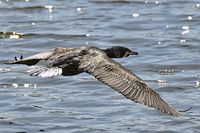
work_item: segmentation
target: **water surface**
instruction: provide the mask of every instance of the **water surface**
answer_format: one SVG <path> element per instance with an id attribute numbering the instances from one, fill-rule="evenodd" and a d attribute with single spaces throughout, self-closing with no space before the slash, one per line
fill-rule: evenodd
<path id="1" fill-rule="evenodd" d="M 200 41 L 199 37 L 200 33 L 200 4 L 199 0 L 167 0 L 153 1 L 149 0 L 145 1 L 137 0 L 62 0 L 58 1 L 54 0 L 0 0 L 0 7 L 0 87 L 0 132 L 7 133 L 15 133 L 19 132 L 34 133 L 40 132 L 57 133 L 64 133 L 68 132 L 79 133 L 94 133 L 98 132 L 119 133 L 146 132 L 191 133 L 200 131 L 200 107 L 199 103 L 200 93 Z M 117 45 L 122 46 L 126 46 L 139 52 L 138 56 L 117 60 L 144 80 L 153 88 L 168 102 L 174 107 L 179 110 L 183 110 L 192 106 L 193 108 L 178 118 L 165 115 L 155 110 L 133 102 L 125 98 L 107 86 L 102 84 L 91 76 L 86 74 L 82 74 L 72 77 L 66 77 L 44 78 L 32 77 L 26 74 L 26 66 L 16 65 L 7 65 L 3 64 L 4 61 L 11 60 L 16 56 L 24 55 L 24 57 L 53 48 L 61 46 L 66 47 L 78 47 L 83 45 L 93 45 L 98 47 L 105 48 Z"/>

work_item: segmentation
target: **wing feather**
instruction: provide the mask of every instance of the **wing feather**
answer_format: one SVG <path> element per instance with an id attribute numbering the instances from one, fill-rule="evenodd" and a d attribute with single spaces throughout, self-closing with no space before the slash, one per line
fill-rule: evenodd
<path id="1" fill-rule="evenodd" d="M 102 82 L 109 86 L 123 95 L 127 98 L 136 102 L 137 102 L 141 103 L 150 107 L 153 107 L 162 112 L 171 115 L 175 116 L 179 116 L 180 115 L 176 110 L 171 107 L 153 90 L 149 87 L 138 77 L 124 67 L 118 63 L 112 60 L 106 56 L 103 56 L 103 58 L 98 57 L 98 62 L 99 63 L 92 63 L 95 64 L 99 64 L 95 66 L 90 65 L 92 64 L 90 63 L 85 63 L 88 64 L 85 69 L 86 71 Z M 92 59 L 94 61 L 96 61 L 97 59 L 93 58 Z M 91 63 L 91 59 L 91 58 L 90 57 L 90 61 Z"/>
<path id="2" fill-rule="evenodd" d="M 53 60 L 57 58 L 66 54 L 70 54 L 75 48 L 67 48 L 57 47 L 59 48 L 52 49 L 48 51 L 36 54 L 32 56 L 22 59 L 23 58 L 19 59 L 15 57 L 15 60 L 14 61 L 10 61 L 5 64 L 23 64 L 27 65 L 31 66 L 29 65 L 34 65 L 38 63 L 41 60 Z M 22 55 L 21 57 L 23 57 Z"/>
<path id="3" fill-rule="evenodd" d="M 62 69 L 57 67 L 53 67 L 49 68 L 45 66 L 31 66 L 27 71 L 29 75 L 33 76 L 46 77 L 52 77 L 57 76 L 62 74 Z"/>

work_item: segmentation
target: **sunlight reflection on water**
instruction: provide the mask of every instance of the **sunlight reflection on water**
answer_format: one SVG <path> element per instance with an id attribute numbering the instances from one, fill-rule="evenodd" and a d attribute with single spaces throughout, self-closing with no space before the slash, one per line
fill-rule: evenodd
<path id="1" fill-rule="evenodd" d="M 102 131 L 119 133 L 126 132 L 199 132 L 199 103 L 198 103 L 200 92 L 200 67 L 199 22 L 199 15 L 200 3 L 194 0 L 189 1 L 159 0 L 160 1 L 150 0 L 143 1 L 135 0 L 101 0 L 79 1 L 54 1 L 46 0 L 42 1 L 22 0 L 18 1 L 4 0 L 0 0 L 0 48 L 1 63 L 0 70 L 0 103 L 1 107 L 0 114 L 0 131 L 9 133 L 18 132 L 84 132 L 102 132 Z M 155 110 L 133 102 L 125 98 L 87 74 L 83 74 L 72 77 L 57 77 L 44 79 L 27 75 L 25 66 L 16 65 L 10 66 L 3 64 L 6 61 L 14 59 L 15 56 L 20 57 L 22 54 L 27 57 L 36 53 L 60 46 L 65 47 L 77 47 L 84 45 L 92 45 L 104 48 L 117 45 L 128 47 L 139 52 L 139 56 L 116 60 L 139 76 L 160 94 L 169 104 L 178 109 L 184 109 L 191 106 L 193 107 L 190 111 L 183 113 L 183 117 L 177 118 L 167 116 Z"/>

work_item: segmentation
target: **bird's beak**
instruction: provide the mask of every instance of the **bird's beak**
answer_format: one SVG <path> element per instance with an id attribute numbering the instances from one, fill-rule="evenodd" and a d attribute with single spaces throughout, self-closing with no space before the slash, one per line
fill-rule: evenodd
<path id="1" fill-rule="evenodd" d="M 129 53 L 131 54 L 129 55 L 138 55 L 138 52 L 133 51 Z"/>

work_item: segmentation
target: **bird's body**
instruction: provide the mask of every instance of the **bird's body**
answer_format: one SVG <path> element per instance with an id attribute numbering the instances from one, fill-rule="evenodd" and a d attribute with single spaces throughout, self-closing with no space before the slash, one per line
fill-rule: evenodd
<path id="1" fill-rule="evenodd" d="M 123 95 L 127 98 L 136 102 L 138 102 L 157 109 L 164 113 L 171 115 L 177 116 L 180 114 L 176 110 L 171 107 L 153 90 L 146 85 L 143 80 L 142 80 L 137 76 L 127 69 L 120 64 L 110 58 L 118 58 L 127 57 L 130 55 L 136 55 L 139 53 L 134 52 L 127 48 L 123 47 L 116 46 L 105 50 L 100 49 L 96 47 L 86 46 L 76 48 L 57 48 L 22 59 L 14 61 L 9 62 L 9 64 L 22 64 L 31 65 L 28 71 L 29 74 L 33 76 L 48 77 L 56 76 L 60 75 L 69 76 L 76 75 L 80 73 L 85 72 L 90 74 L 100 81 L 109 86 Z M 49 60 L 50 62 L 45 66 L 31 66 L 37 64 L 41 60 Z"/>

